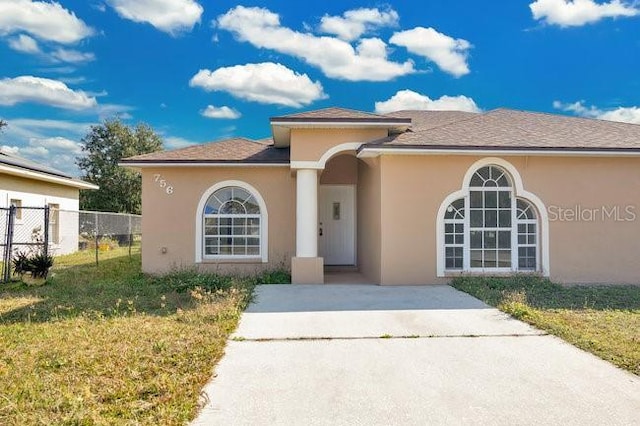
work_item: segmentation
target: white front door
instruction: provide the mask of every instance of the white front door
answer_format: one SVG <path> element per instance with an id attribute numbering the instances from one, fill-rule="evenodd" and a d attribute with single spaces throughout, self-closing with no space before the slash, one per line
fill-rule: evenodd
<path id="1" fill-rule="evenodd" d="M 356 261 L 355 254 L 355 185 L 319 185 L 319 253 L 324 259 L 324 265 L 355 265 Z"/>

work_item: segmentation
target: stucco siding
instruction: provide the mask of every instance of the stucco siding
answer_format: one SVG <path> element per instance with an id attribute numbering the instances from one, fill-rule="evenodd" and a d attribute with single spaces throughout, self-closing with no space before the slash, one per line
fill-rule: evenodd
<path id="1" fill-rule="evenodd" d="M 197 265 L 201 270 L 248 274 L 266 269 L 283 268 L 290 268 L 290 259 L 295 253 L 295 180 L 288 167 L 225 167 L 211 168 L 207 167 L 179 168 L 143 168 L 143 189 L 142 206 L 143 212 L 142 229 L 143 233 L 142 256 L 143 271 L 153 273 L 162 273 L 172 269 L 194 267 L 196 258 L 196 234 L 196 222 L 202 213 L 196 211 L 203 194 L 214 185 L 222 181 L 233 180 L 245 182 L 255 188 L 265 201 L 268 214 L 268 262 L 252 261 L 221 261 L 217 262 L 205 260 Z M 169 194 L 155 182 L 155 174 L 161 175 L 166 182 L 173 187 L 173 193 Z"/>
<path id="2" fill-rule="evenodd" d="M 357 254 L 359 270 L 367 279 L 374 283 L 380 283 L 381 279 L 381 172 L 379 159 L 358 160 L 358 170 L 357 207 Z"/>
<path id="3" fill-rule="evenodd" d="M 640 264 L 637 259 L 640 254 L 640 198 L 637 193 L 640 186 L 640 160 L 631 158 L 520 157 L 504 157 L 518 170 L 525 190 L 534 194 L 545 204 L 549 218 L 549 232 L 550 278 L 561 283 L 640 283 Z M 380 157 L 381 171 L 382 268 L 381 283 L 389 285 L 400 284 L 427 284 L 445 282 L 436 274 L 436 223 L 438 208 L 446 196 L 460 189 L 466 172 L 481 156 L 399 156 L 389 155 Z"/>
<path id="4" fill-rule="evenodd" d="M 344 143 L 359 142 L 366 142 L 377 139 L 387 137 L 387 129 L 323 129 L 320 131 L 317 129 L 291 129 L 291 161 L 318 161 L 326 151 L 333 147 Z"/>

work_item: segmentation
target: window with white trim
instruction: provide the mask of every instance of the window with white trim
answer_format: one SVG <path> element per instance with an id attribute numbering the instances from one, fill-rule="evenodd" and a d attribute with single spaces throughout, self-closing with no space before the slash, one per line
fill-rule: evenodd
<path id="1" fill-rule="evenodd" d="M 538 243 L 537 231 L 538 227 L 536 211 L 532 204 L 522 199 L 517 199 L 517 227 L 518 249 L 518 269 L 523 270 L 536 270 L 538 254 Z"/>
<path id="2" fill-rule="evenodd" d="M 208 199 L 205 205 L 203 215 L 203 253 L 205 258 L 233 257 L 238 258 L 253 258 L 261 256 L 261 225 L 262 217 L 260 207 L 256 197 L 244 188 L 230 186 L 216 190 Z"/>
<path id="3" fill-rule="evenodd" d="M 447 269 L 461 270 L 464 266 L 463 262 L 464 256 L 464 230 L 465 208 L 464 199 L 458 199 L 450 204 L 446 210 L 444 219 L 445 235 L 445 263 Z"/>
<path id="4" fill-rule="evenodd" d="M 511 268 L 512 202 L 513 201 L 511 184 L 509 178 L 503 170 L 495 166 L 486 166 L 476 171 L 471 180 L 469 191 L 469 224 L 470 270 L 500 269 Z"/>
<path id="5" fill-rule="evenodd" d="M 529 202 L 516 196 L 510 175 L 499 166 L 489 165 L 480 168 L 472 175 L 465 196 L 454 201 L 445 210 L 443 219 L 444 265 L 446 271 L 491 272 L 524 271 L 535 271 L 539 269 L 538 254 L 538 217 L 535 207 Z"/>

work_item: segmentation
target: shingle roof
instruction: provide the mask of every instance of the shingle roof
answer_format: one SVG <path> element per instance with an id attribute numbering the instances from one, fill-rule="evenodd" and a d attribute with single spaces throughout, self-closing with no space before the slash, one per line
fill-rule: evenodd
<path id="1" fill-rule="evenodd" d="M 458 111 L 435 111 L 413 110 L 403 110 L 385 114 L 385 116 L 399 118 L 410 118 L 412 121 L 411 131 L 415 132 L 441 126 L 475 117 L 479 114 L 475 113 Z"/>
<path id="2" fill-rule="evenodd" d="M 73 177 L 63 172 L 58 170 L 32 161 L 0 150 L 0 163 L 28 170 L 39 172 L 58 177 L 72 179 Z"/>
<path id="3" fill-rule="evenodd" d="M 338 108 L 329 108 L 306 113 L 295 114 L 286 117 L 312 117 L 334 120 L 341 117 L 364 118 L 408 119 L 413 122 L 412 128 L 402 133 L 365 144 L 360 148 L 403 148 L 457 149 L 556 150 L 560 149 L 575 150 L 629 150 L 640 151 L 640 125 L 540 113 L 500 109 L 481 114 L 456 111 L 398 111 L 383 116 Z M 242 138 L 235 138 L 174 150 L 141 155 L 121 160 L 122 164 L 143 163 L 244 163 L 288 164 L 290 160 L 290 148 L 276 148 L 271 138 L 255 141 Z"/>
<path id="4" fill-rule="evenodd" d="M 499 148 L 504 149 L 542 149 L 611 150 L 622 149 L 640 150 L 640 125 L 541 113 L 528 112 L 504 109 L 498 109 L 482 114 L 478 114 L 469 118 L 424 130 L 410 131 L 369 143 L 365 147 L 422 147 L 464 149 L 476 148 L 481 149 Z"/>
<path id="5" fill-rule="evenodd" d="M 319 122 L 341 122 L 384 123 L 394 123 L 400 121 L 407 124 L 411 124 L 407 117 L 401 118 L 342 108 L 333 107 L 270 118 L 270 122 L 287 123 L 292 123 L 308 121 Z"/>
<path id="6" fill-rule="evenodd" d="M 0 165 L 5 166 L 3 173 L 20 176 L 31 179 L 54 183 L 60 185 L 68 186 L 80 189 L 98 189 L 98 186 L 88 182 L 83 181 L 56 169 L 18 156 L 4 151 L 0 150 Z"/>
<path id="7" fill-rule="evenodd" d="M 265 139 L 257 141 L 241 138 L 234 138 L 203 144 L 190 146 L 185 148 L 139 155 L 120 160 L 122 164 L 135 163 L 192 163 L 196 162 L 227 163 L 281 163 L 285 164 L 289 163 L 289 148 L 274 148 L 271 140 Z"/>

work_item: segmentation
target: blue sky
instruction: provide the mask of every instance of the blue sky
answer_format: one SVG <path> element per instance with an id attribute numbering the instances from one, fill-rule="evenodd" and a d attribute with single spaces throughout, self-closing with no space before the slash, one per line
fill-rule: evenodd
<path id="1" fill-rule="evenodd" d="M 58 2 L 24 0 L 0 0 L 0 117 L 10 124 L 0 136 L 3 149 L 77 175 L 74 158 L 79 152 L 79 141 L 92 125 L 117 114 L 129 124 L 145 121 L 163 136 L 167 149 L 234 136 L 261 138 L 269 135 L 268 117 L 337 105 L 376 113 L 400 109 L 455 109 L 482 111 L 503 107 L 640 123 L 640 2 L 619 0 L 514 0 L 504 1 L 444 0 L 383 2 L 351 0 L 335 2 L 160 0 L 62 0 Z"/>

